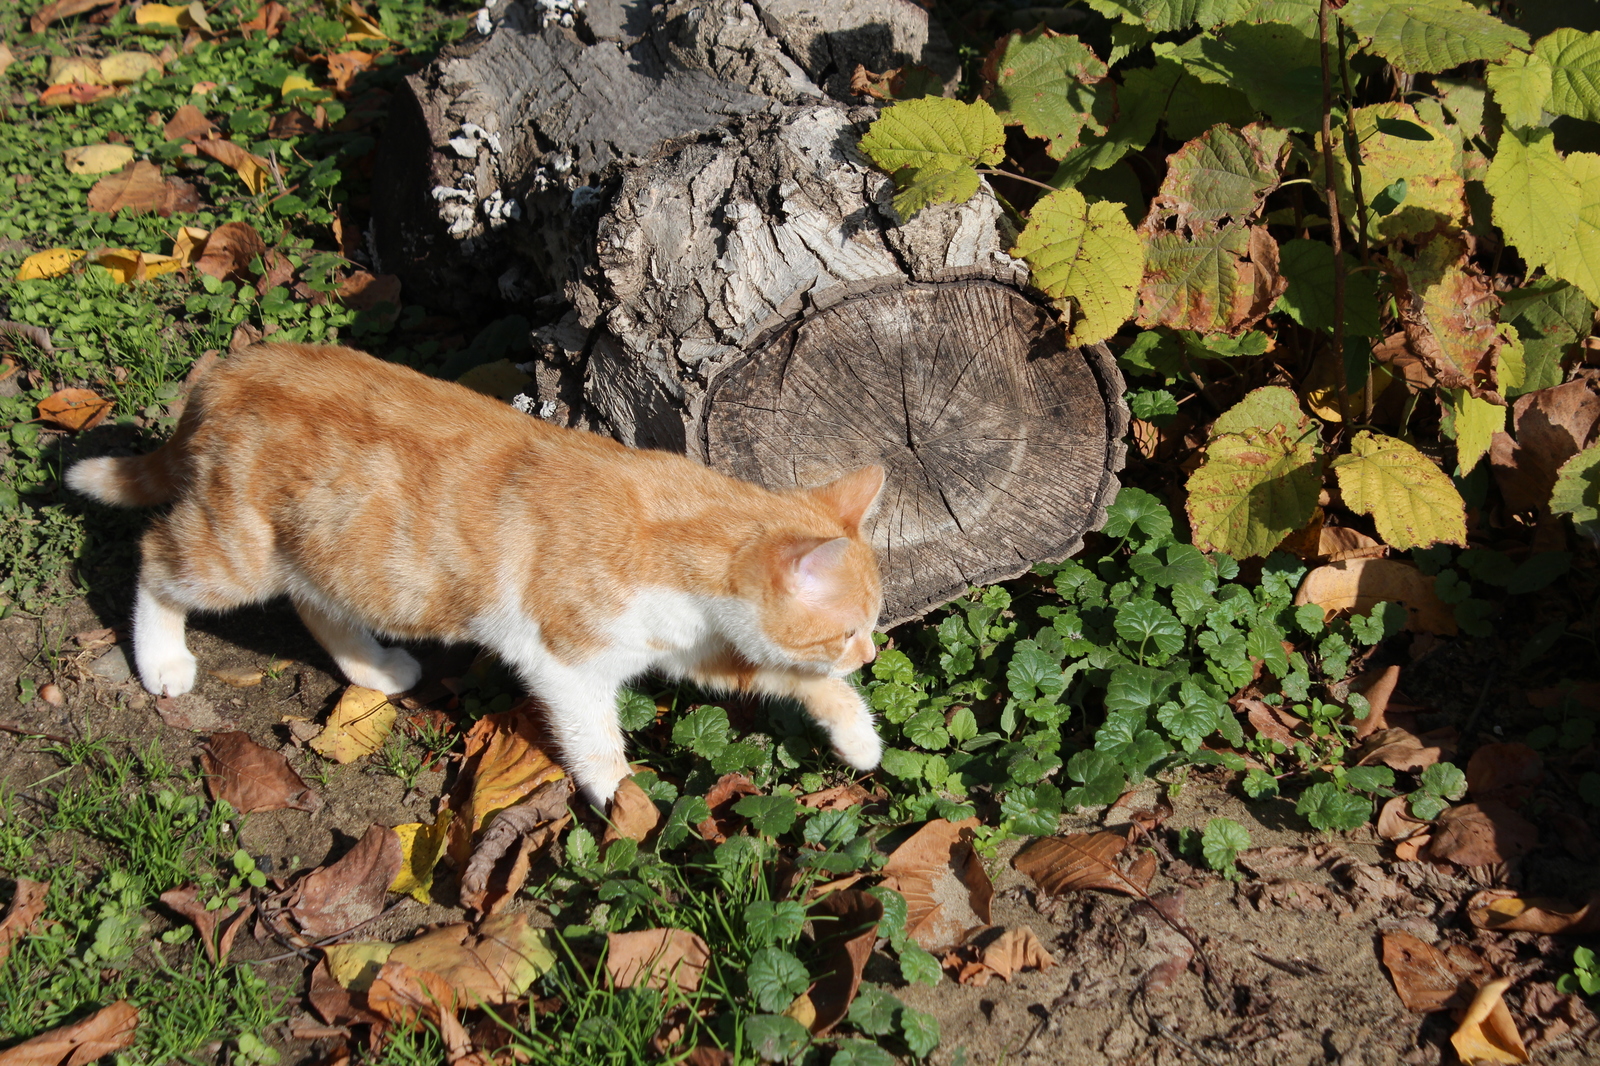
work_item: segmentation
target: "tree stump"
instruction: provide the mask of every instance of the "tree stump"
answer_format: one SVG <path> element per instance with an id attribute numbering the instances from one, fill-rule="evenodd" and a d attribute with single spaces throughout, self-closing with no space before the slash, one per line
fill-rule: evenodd
<path id="1" fill-rule="evenodd" d="M 676 450 L 771 487 L 817 483 L 869 461 L 887 464 L 890 485 L 871 532 L 885 570 L 885 626 L 916 617 L 975 583 L 1004 579 L 1074 552 L 1115 494 L 1128 418 L 1120 374 L 1106 349 L 1070 349 L 1054 312 L 1026 292 L 1026 267 L 1006 254 L 1015 234 L 989 189 L 963 205 L 939 205 L 902 224 L 891 207 L 892 185 L 855 147 L 876 109 L 850 103 L 848 82 L 857 62 L 875 71 L 918 62 L 953 80 L 958 68 L 944 37 L 912 0 L 786 0 L 635 3 L 595 0 L 572 12 L 565 0 L 531 0 L 488 8 L 477 34 L 409 80 L 395 102 L 374 188 L 374 236 L 381 267 L 473 319 L 513 311 L 536 323 L 528 407 L 543 417 L 608 433 L 632 445 Z"/>

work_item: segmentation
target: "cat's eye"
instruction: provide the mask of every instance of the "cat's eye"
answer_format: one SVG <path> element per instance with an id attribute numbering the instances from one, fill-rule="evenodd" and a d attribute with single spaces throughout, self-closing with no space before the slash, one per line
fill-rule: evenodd
<path id="1" fill-rule="evenodd" d="M 859 629 L 852 629 L 846 632 L 845 637 L 846 640 L 850 640 L 855 638 L 859 632 Z"/>

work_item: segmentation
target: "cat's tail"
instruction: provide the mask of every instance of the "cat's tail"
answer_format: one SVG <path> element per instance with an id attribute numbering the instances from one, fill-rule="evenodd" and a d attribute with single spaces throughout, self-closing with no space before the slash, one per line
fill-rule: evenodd
<path id="1" fill-rule="evenodd" d="M 71 488 L 102 503 L 130 507 L 148 507 L 167 502 L 177 496 L 181 449 L 174 441 L 148 455 L 133 457 L 102 457 L 79 461 L 67 470 L 65 481 Z"/>

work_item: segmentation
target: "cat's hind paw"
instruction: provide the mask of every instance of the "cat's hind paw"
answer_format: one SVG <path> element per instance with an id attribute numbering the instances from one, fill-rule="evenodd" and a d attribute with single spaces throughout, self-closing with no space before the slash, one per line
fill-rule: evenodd
<path id="1" fill-rule="evenodd" d="M 154 663 L 137 656 L 140 680 L 146 690 L 157 697 L 176 697 L 186 694 L 194 688 L 197 672 L 197 661 L 192 654 L 185 652 Z"/>
<path id="2" fill-rule="evenodd" d="M 343 661 L 338 664 L 352 684 L 386 694 L 394 694 L 408 691 L 416 685 L 422 675 L 421 666 L 413 656 L 401 648 L 386 648 L 371 662 L 355 662 Z"/>

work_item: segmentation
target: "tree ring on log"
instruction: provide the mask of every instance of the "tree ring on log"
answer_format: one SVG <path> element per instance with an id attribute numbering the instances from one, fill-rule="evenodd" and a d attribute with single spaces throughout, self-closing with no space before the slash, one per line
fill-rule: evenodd
<path id="1" fill-rule="evenodd" d="M 772 488 L 815 485 L 868 463 L 884 463 L 888 482 L 870 531 L 884 574 L 883 629 L 920 616 L 973 586 L 1017 577 L 1039 562 L 1060 561 L 1079 549 L 1085 532 L 1099 527 L 1118 488 L 1128 419 L 1121 375 L 1105 346 L 1071 348 L 1056 314 L 1013 286 L 977 274 L 916 283 L 897 277 L 849 285 L 765 331 L 711 381 L 699 421 L 702 456 L 713 467 Z"/>

